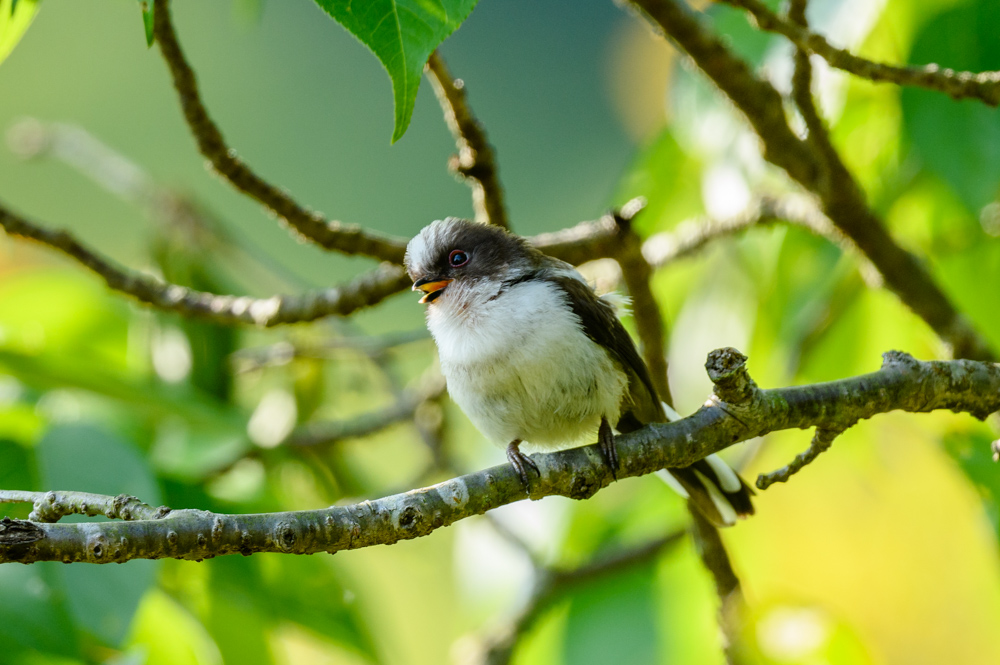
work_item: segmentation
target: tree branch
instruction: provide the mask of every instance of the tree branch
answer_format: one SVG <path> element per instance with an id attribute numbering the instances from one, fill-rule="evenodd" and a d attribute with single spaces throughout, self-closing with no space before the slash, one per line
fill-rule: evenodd
<path id="1" fill-rule="evenodd" d="M 640 209 L 632 210 L 627 207 L 613 216 L 623 240 L 617 258 L 629 294 L 632 300 L 632 311 L 644 360 L 650 372 L 651 379 L 660 399 L 669 405 L 673 404 L 668 381 L 667 362 L 664 350 L 665 330 L 662 313 L 651 288 L 651 281 L 654 270 L 642 255 L 642 241 L 630 224 Z"/>
<path id="2" fill-rule="evenodd" d="M 11 490 L 0 490 L 0 503 L 33 503 L 33 509 L 29 516 L 32 521 L 48 523 L 58 522 L 62 517 L 73 514 L 92 516 L 103 516 L 110 519 L 133 520 L 161 519 L 170 510 L 162 507 L 155 508 L 143 503 L 136 497 L 123 494 L 114 497 L 84 492 L 35 492 Z"/>
<path id="3" fill-rule="evenodd" d="M 178 41 L 170 13 L 170 0 L 154 0 L 154 30 L 155 40 L 167 64 L 180 100 L 185 119 L 202 155 L 207 159 L 217 173 L 231 183 L 237 190 L 259 202 L 284 221 L 300 236 L 325 248 L 349 254 L 359 254 L 398 264 L 402 263 L 406 240 L 365 231 L 359 226 L 328 220 L 321 214 L 301 206 L 282 190 L 266 181 L 236 156 L 235 151 L 227 145 L 219 128 L 211 118 L 201 99 L 195 74 L 185 57 Z"/>
<path id="4" fill-rule="evenodd" d="M 744 662 L 740 650 L 742 617 L 745 611 L 745 602 L 739 580 L 735 573 L 718 529 L 712 524 L 697 510 L 691 508 L 692 522 L 691 529 L 696 548 L 704 566 L 711 574 L 720 602 L 718 613 L 718 621 L 723 637 L 723 647 L 727 665 L 739 665 Z"/>
<path id="5" fill-rule="evenodd" d="M 956 357 L 991 359 L 995 357 L 984 338 L 979 335 L 953 305 L 921 262 L 893 240 L 877 216 L 867 205 L 863 192 L 840 160 L 825 164 L 819 160 L 810 145 L 796 137 L 788 125 L 781 96 L 770 84 L 756 76 L 745 62 L 731 53 L 722 40 L 704 29 L 699 20 L 685 4 L 673 0 L 631 0 L 632 4 L 641 9 L 661 31 L 683 49 L 744 115 L 762 141 L 764 158 L 787 172 L 795 180 L 818 196 L 826 216 L 856 244 L 883 276 L 886 285 L 915 313 L 923 319 L 951 349 Z"/>
<path id="6" fill-rule="evenodd" d="M 765 474 L 760 474 L 755 482 L 758 489 L 764 490 L 776 482 L 787 482 L 790 477 L 815 460 L 821 454 L 830 448 L 834 439 L 842 432 L 835 430 L 817 428 L 811 441 L 809 448 L 804 452 L 798 455 L 792 462 L 778 470 Z"/>
<path id="7" fill-rule="evenodd" d="M 800 48 L 817 54 L 834 67 L 871 81 L 913 86 L 946 93 L 954 99 L 973 98 L 995 107 L 1000 103 L 1000 70 L 977 73 L 940 68 L 937 64 L 929 64 L 921 67 L 893 65 L 871 61 L 857 56 L 846 50 L 834 47 L 824 37 L 808 30 L 805 25 L 783 19 L 758 0 L 719 0 L 750 13 L 759 28 L 783 35 Z"/>
<path id="8" fill-rule="evenodd" d="M 0 206 L 0 225 L 9 235 L 44 244 L 69 256 L 100 276 L 111 289 L 121 292 L 155 308 L 222 324 L 250 324 L 265 327 L 310 321 L 334 314 L 345 316 L 365 307 L 369 307 L 410 286 L 409 278 L 400 266 L 387 263 L 340 286 L 297 296 L 277 296 L 261 299 L 244 296 L 222 295 L 199 291 L 166 282 L 152 276 L 123 268 L 85 246 L 67 231 L 55 231 L 42 228 Z"/>
<path id="9" fill-rule="evenodd" d="M 542 615 L 556 602 L 576 588 L 654 560 L 683 539 L 685 531 L 678 531 L 647 543 L 603 557 L 573 569 L 548 568 L 537 571 L 537 579 L 531 594 L 511 620 L 496 628 L 481 640 L 471 655 L 462 661 L 470 665 L 506 665 L 511 662 L 516 646 Z"/>
<path id="10" fill-rule="evenodd" d="M 516 472 L 505 464 L 442 482 L 437 485 L 358 504 L 317 510 L 263 514 L 223 515 L 197 510 L 175 510 L 158 520 L 69 524 L 42 524 L 8 519 L 0 524 L 0 562 L 83 561 L 98 563 L 121 562 L 138 558 L 171 558 L 198 560 L 226 554 L 263 552 L 312 553 L 353 549 L 424 536 L 464 518 L 525 498 L 524 489 Z M 707 368 L 715 386 L 714 396 L 692 416 L 672 423 L 654 424 L 616 439 L 621 464 L 618 478 L 644 475 L 666 467 L 682 467 L 733 444 L 777 430 L 813 427 L 841 431 L 860 420 L 893 410 L 924 412 L 942 409 L 968 413 L 982 419 L 1000 408 L 1000 365 L 966 360 L 920 362 L 898 351 L 885 354 L 882 369 L 870 374 L 821 384 L 766 390 L 759 389 L 746 372 L 746 358 L 731 348 L 710 353 Z M 596 444 L 550 454 L 534 455 L 541 476 L 530 486 L 530 499 L 559 495 L 577 499 L 587 499 L 613 480 Z"/>
<path id="11" fill-rule="evenodd" d="M 445 382 L 439 371 L 435 369 L 429 376 L 425 376 L 418 387 L 405 390 L 387 407 L 364 413 L 346 420 L 331 422 L 314 422 L 303 425 L 292 432 L 285 443 L 292 446 L 303 447 L 327 446 L 345 439 L 363 437 L 382 430 L 394 424 L 412 419 L 420 405 L 441 396 L 445 390 Z"/>
<path id="12" fill-rule="evenodd" d="M 446 123 L 455 139 L 458 153 L 449 163 L 450 170 L 464 179 L 472 189 L 476 221 L 510 228 L 504 201 L 504 193 L 498 177 L 495 153 L 480 123 L 472 114 L 467 102 L 464 82 L 460 79 L 453 79 L 439 53 L 435 50 L 430 57 L 425 70 L 444 114 Z"/>

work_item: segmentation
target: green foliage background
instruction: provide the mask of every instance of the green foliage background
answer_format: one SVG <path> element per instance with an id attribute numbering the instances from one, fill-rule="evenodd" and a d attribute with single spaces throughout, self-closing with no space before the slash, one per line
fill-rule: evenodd
<path id="1" fill-rule="evenodd" d="M 420 329 L 422 311 L 405 295 L 353 319 L 273 331 L 225 330 L 147 311 L 106 292 L 92 277 L 48 252 L 6 239 L 0 241 L 0 488 L 134 493 L 148 502 L 237 513 L 310 508 L 398 491 L 420 480 L 432 456 L 409 423 L 312 453 L 256 445 L 248 434 L 248 420 L 276 395 L 291 396 L 297 423 L 346 418 L 392 402 L 386 367 L 405 384 L 434 359 L 427 338 L 393 349 L 380 362 L 348 350 L 236 375 L 229 357 L 240 348 Z M 760 663 L 994 663 L 999 661 L 998 471 L 988 456 L 991 429 L 966 417 L 889 415 L 851 429 L 814 467 L 757 497 L 758 515 L 725 534 L 753 611 L 745 636 Z M 203 563 L 139 561 L 116 567 L 0 566 L 0 663 L 442 663 L 469 647 L 468 634 L 504 617 L 530 586 L 527 561 L 481 521 L 471 520 L 417 541 L 330 556 L 225 558 Z M 782 193 L 785 181 L 756 158 L 752 138 L 712 89 L 613 3 L 484 2 L 442 48 L 496 147 L 516 231 L 533 233 L 565 227 L 641 193 L 651 200 L 640 222 L 643 235 L 666 230 L 693 215 L 739 205 L 743 191 Z M 119 260 L 201 288 L 263 295 L 329 285 L 370 265 L 296 244 L 252 204 L 204 173 L 158 55 L 147 49 L 135 0 L 46 0 L 34 23 L 0 69 L 0 128 L 27 116 L 78 125 L 146 170 L 159 185 L 202 208 L 216 223 L 193 234 L 164 223 L 162 211 L 128 202 L 50 155 L 27 161 L 0 149 L 0 196 L 30 217 L 69 228 Z M 408 236 L 436 217 L 471 214 L 468 192 L 443 167 L 454 146 L 427 88 L 417 97 L 411 129 L 391 148 L 386 138 L 401 125 L 378 61 L 310 2 L 178 2 L 176 24 L 213 114 L 243 158 L 303 201 L 337 218 Z M 829 380 L 876 369 L 881 351 L 898 348 L 928 359 L 944 353 L 934 335 L 889 293 L 865 285 L 855 258 L 800 230 L 779 226 L 754 230 L 658 273 L 655 288 L 670 326 L 671 384 L 681 413 L 695 409 L 710 389 L 700 365 L 709 349 L 730 344 L 749 353 L 751 372 L 764 387 Z M 901 243 L 926 258 L 935 276 L 996 348 L 1000 348 L 1000 229 L 994 209 L 1000 172 L 997 110 L 940 95 L 823 74 L 819 77 L 836 144 Z M 547 612 L 517 653 L 517 663 L 720 663 L 711 585 L 686 542 L 654 563 L 568 594 Z M 979 70 L 1000 68 L 992 1 L 864 3 L 813 0 L 810 17 L 821 28 L 851 18 L 842 38 L 869 58 Z M 554 498 L 497 512 L 552 564 L 575 565 L 611 549 L 644 542 L 684 523 L 683 505 L 657 481 L 633 478 L 581 504 Z M 710 18 L 742 54 L 778 72 L 788 45 L 757 33 L 733 10 L 713 6 Z M 444 447 L 461 468 L 472 469 L 503 460 L 447 401 Z M 733 451 L 748 478 L 779 466 L 807 445 L 807 434 L 794 431 Z M 160 367 L 187 347 L 191 372 L 171 382 Z"/>

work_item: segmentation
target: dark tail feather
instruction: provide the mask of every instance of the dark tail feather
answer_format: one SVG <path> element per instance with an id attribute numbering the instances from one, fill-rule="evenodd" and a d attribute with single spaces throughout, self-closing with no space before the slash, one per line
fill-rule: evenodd
<path id="1" fill-rule="evenodd" d="M 712 455 L 687 467 L 666 469 L 658 473 L 663 480 L 686 498 L 710 521 L 717 527 L 732 526 L 739 517 L 746 517 L 754 513 L 751 497 L 754 493 L 751 487 L 719 457 Z"/>

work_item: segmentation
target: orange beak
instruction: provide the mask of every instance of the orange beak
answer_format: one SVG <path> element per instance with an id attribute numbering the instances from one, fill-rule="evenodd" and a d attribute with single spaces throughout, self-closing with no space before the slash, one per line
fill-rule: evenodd
<path id="1" fill-rule="evenodd" d="M 442 294 L 444 290 L 452 280 L 433 277 L 431 278 L 421 278 L 414 283 L 412 289 L 415 291 L 421 291 L 426 294 L 418 301 L 423 304 L 429 304 Z"/>

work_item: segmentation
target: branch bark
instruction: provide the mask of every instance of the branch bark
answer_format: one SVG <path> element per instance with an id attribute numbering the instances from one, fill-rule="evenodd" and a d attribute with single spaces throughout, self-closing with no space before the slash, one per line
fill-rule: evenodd
<path id="1" fill-rule="evenodd" d="M 501 465 L 420 489 L 357 504 L 316 510 L 265 514 L 225 515 L 197 510 L 164 511 L 163 519 L 75 524 L 48 524 L 8 519 L 0 523 L 0 562 L 81 561 L 96 563 L 122 562 L 139 558 L 170 558 L 197 560 L 234 553 L 278 552 L 295 553 L 335 552 L 420 537 L 465 518 L 526 498 L 521 481 L 509 465 Z M 616 439 L 621 463 L 618 478 L 644 475 L 666 467 L 682 467 L 733 444 L 777 430 L 814 427 L 841 431 L 861 420 L 896 409 L 921 413 L 945 408 L 983 419 L 1000 408 L 1000 365 L 966 360 L 920 362 L 901 352 L 885 353 L 882 369 L 874 373 L 822 384 L 766 390 L 758 388 L 746 370 L 746 358 L 731 348 L 712 352 L 706 365 L 716 390 L 705 406 L 690 417 L 671 423 L 655 424 Z M 541 476 L 530 488 L 531 500 L 556 495 L 585 500 L 613 481 L 597 444 L 550 454 L 534 455 Z"/>
<path id="2" fill-rule="evenodd" d="M 236 153 L 225 141 L 219 128 L 209 115 L 200 95 L 195 74 L 182 51 L 172 21 L 169 0 L 154 0 L 154 36 L 168 67 L 180 100 L 185 119 L 202 155 L 206 158 L 216 172 L 244 194 L 256 200 L 285 222 L 300 236 L 324 248 L 350 254 L 358 254 L 398 264 L 402 263 L 406 243 L 405 239 L 391 237 L 364 230 L 359 226 L 328 220 L 320 213 L 305 208 L 279 188 L 263 179 L 237 157 Z"/>
<path id="3" fill-rule="evenodd" d="M 818 196 L 824 213 L 863 252 L 882 275 L 886 284 L 912 311 L 923 319 L 951 349 L 953 356 L 976 359 L 994 359 L 995 355 L 985 340 L 958 311 L 921 262 L 893 240 L 878 217 L 867 205 L 863 192 L 840 159 L 823 161 L 809 143 L 798 138 L 788 125 L 781 95 L 767 82 L 757 77 L 746 63 L 731 52 L 720 38 L 705 29 L 696 15 L 684 3 L 673 0 L 631 0 L 632 4 L 642 10 L 662 33 L 687 53 L 701 69 L 744 115 L 761 140 L 765 159 L 784 170 L 801 185 Z"/>
<path id="4" fill-rule="evenodd" d="M 83 244 L 67 231 L 45 229 L 0 206 L 0 225 L 9 235 L 40 243 L 64 253 L 101 277 L 109 287 L 159 309 L 187 316 L 208 319 L 221 324 L 250 324 L 265 327 L 310 321 L 334 314 L 345 316 L 365 307 L 369 307 L 410 286 L 410 280 L 400 266 L 387 263 L 340 286 L 295 296 L 277 296 L 258 298 L 208 293 L 169 283 L 152 276 L 120 267 Z"/>
<path id="5" fill-rule="evenodd" d="M 989 71 L 977 73 L 940 68 L 936 63 L 920 66 L 899 66 L 871 61 L 833 46 L 822 36 L 808 30 L 804 24 L 793 20 L 784 20 L 758 0 L 719 0 L 733 6 L 746 10 L 760 29 L 783 35 L 801 49 L 817 54 L 834 67 L 871 81 L 893 83 L 924 88 L 945 93 L 955 99 L 973 98 L 995 107 L 1000 103 L 1000 71 Z"/>
<path id="6" fill-rule="evenodd" d="M 464 82 L 460 79 L 453 79 L 442 57 L 436 51 L 431 54 L 426 67 L 426 72 L 443 111 L 446 123 L 455 139 L 458 153 L 449 164 L 450 169 L 468 183 L 472 189 L 476 221 L 496 225 L 509 230 L 510 226 L 504 201 L 504 193 L 498 177 L 495 153 L 480 122 L 474 117 L 468 105 Z"/>

